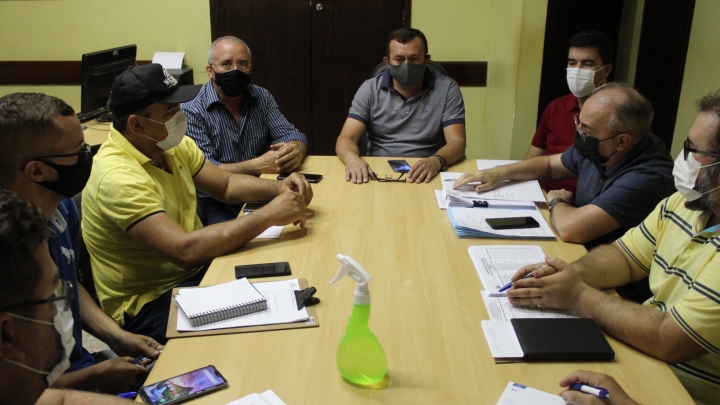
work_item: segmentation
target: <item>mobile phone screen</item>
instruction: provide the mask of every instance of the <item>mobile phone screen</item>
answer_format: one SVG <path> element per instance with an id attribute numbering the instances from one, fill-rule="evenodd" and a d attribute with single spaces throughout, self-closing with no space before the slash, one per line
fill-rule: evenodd
<path id="1" fill-rule="evenodd" d="M 539 227 L 539 223 L 535 219 L 531 217 L 509 217 L 505 218 L 487 218 L 486 221 L 492 229 L 511 229 L 534 228 Z"/>
<path id="2" fill-rule="evenodd" d="M 406 173 L 410 171 L 411 167 L 407 161 L 403 160 L 388 160 L 388 162 L 394 172 L 402 173 Z"/>
<path id="3" fill-rule="evenodd" d="M 226 385 L 226 379 L 212 366 L 208 366 L 200 369 L 146 386 L 141 388 L 141 392 L 143 399 L 154 405 L 170 404 L 179 402 L 185 399 Z"/>

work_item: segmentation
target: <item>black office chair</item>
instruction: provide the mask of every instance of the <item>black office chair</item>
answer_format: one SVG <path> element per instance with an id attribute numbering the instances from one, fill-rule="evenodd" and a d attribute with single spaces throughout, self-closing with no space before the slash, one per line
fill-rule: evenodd
<path id="1" fill-rule="evenodd" d="M 366 130 L 361 138 L 359 147 L 360 151 L 360 156 L 367 156 L 370 148 L 369 137 L 368 131 Z M 439 64 L 431 60 L 428 63 L 428 68 L 444 76 L 448 76 L 447 71 Z M 372 72 L 370 77 L 372 78 L 376 77 L 381 74 L 389 68 L 382 61 L 374 68 Z"/>
<path id="2" fill-rule="evenodd" d="M 99 301 L 94 283 L 92 269 L 90 261 L 90 256 L 82 234 L 82 229 L 80 228 L 78 235 L 78 240 L 77 265 L 78 281 L 85 289 L 95 302 L 99 305 Z M 80 218 L 82 222 L 82 192 L 74 196 L 73 199 L 77 207 Z"/>

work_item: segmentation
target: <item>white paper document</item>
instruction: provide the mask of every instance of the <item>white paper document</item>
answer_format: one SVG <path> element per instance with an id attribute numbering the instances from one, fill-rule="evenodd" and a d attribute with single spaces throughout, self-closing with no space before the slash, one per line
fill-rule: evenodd
<path id="1" fill-rule="evenodd" d="M 492 199 L 524 201 L 547 202 L 539 185 L 535 179 L 530 181 L 506 181 L 499 184 L 495 189 L 479 193 L 475 192 L 475 187 L 479 183 L 471 183 L 461 187 L 455 191 L 462 193 L 463 196 L 476 199 Z M 452 186 L 457 179 L 464 173 L 454 172 L 440 172 L 443 190 L 447 192 L 453 190 Z"/>
<path id="2" fill-rule="evenodd" d="M 545 254 L 540 246 L 532 245 L 483 245 L 481 246 L 470 246 L 468 250 L 484 288 L 490 296 L 504 296 L 506 293 L 498 293 L 497 290 L 510 283 L 512 275 L 516 273 L 522 267 L 529 265 L 543 262 L 545 259 Z"/>
<path id="3" fill-rule="evenodd" d="M 448 216 L 454 228 L 457 235 L 462 238 L 509 238 L 513 239 L 524 238 L 555 239 L 555 235 L 543 217 L 539 209 L 535 208 L 534 209 L 482 208 L 447 208 Z M 531 217 L 535 219 L 540 226 L 536 228 L 509 229 L 499 230 L 492 229 L 486 221 L 489 218 L 509 218 L 512 217 Z"/>
<path id="4" fill-rule="evenodd" d="M 481 326 L 485 335 L 491 354 L 494 358 L 521 359 L 524 355 L 523 351 L 511 322 L 482 320 Z"/>
<path id="5" fill-rule="evenodd" d="M 185 52 L 156 52 L 153 56 L 152 63 L 157 63 L 162 65 L 166 69 L 182 69 L 184 62 Z"/>
<path id="6" fill-rule="evenodd" d="M 509 324 L 510 319 L 517 318 L 568 318 L 581 317 L 574 311 L 569 309 L 565 310 L 555 309 L 541 308 L 519 307 L 513 306 L 505 296 L 497 297 L 491 297 L 487 291 L 481 291 L 481 295 L 491 320 L 498 321 L 505 321 Z"/>
<path id="7" fill-rule="evenodd" d="M 262 393 L 254 393 L 246 396 L 237 400 L 231 402 L 225 405 L 286 405 L 272 390 L 268 390 Z"/>
<path id="8" fill-rule="evenodd" d="M 298 278 L 271 282 L 256 283 L 252 285 L 267 299 L 267 310 L 198 327 L 193 327 L 181 309 L 178 311 L 177 328 L 179 332 L 211 330 L 240 327 L 275 324 L 298 322 L 308 320 L 309 316 L 305 307 L 298 311 L 294 291 L 300 289 Z"/>
<path id="9" fill-rule="evenodd" d="M 448 208 L 448 202 L 445 191 L 441 190 L 435 190 L 435 194 L 438 205 L 440 209 L 445 210 Z"/>
<path id="10" fill-rule="evenodd" d="M 279 239 L 285 226 L 271 226 L 253 239 Z M 248 215 L 253 212 L 247 212 L 243 215 Z"/>
<path id="11" fill-rule="evenodd" d="M 565 405 L 567 404 L 558 394 L 552 394 L 521 385 L 513 382 L 509 382 L 505 390 L 496 405 L 526 405 L 530 404 L 535 405 Z"/>

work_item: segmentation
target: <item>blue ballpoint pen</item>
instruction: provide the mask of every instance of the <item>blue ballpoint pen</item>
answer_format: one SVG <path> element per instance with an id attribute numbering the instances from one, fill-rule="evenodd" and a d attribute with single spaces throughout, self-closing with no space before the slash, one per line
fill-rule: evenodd
<path id="1" fill-rule="evenodd" d="M 574 383 L 570 384 L 569 388 L 575 390 L 579 391 L 596 396 L 602 398 L 609 398 L 610 396 L 608 390 L 601 387 L 595 387 L 587 385 L 580 383 Z"/>
<path id="2" fill-rule="evenodd" d="M 120 399 L 121 398 L 132 399 L 136 397 L 137 396 L 137 392 L 126 392 L 119 394 Z"/>
<path id="3" fill-rule="evenodd" d="M 507 290 L 512 287 L 513 283 L 514 282 L 509 282 L 511 283 L 508 283 L 499 289 L 498 292 L 503 292 Z M 520 279 L 525 279 L 533 277 L 533 273 L 532 272 L 527 274 L 523 277 Z"/>

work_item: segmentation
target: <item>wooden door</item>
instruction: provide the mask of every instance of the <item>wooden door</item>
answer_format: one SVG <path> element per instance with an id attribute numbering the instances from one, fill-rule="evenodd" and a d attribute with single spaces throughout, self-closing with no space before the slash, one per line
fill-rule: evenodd
<path id="1" fill-rule="evenodd" d="M 409 16 L 409 0 L 319 0 L 210 0 L 212 39 L 227 35 L 233 35 L 244 40 L 251 49 L 253 66 L 252 82 L 269 90 L 274 96 L 284 116 L 300 130 L 307 134 L 310 142 L 310 153 L 318 155 L 334 155 L 335 142 L 344 122 L 353 97 L 360 84 L 369 77 L 371 71 L 381 61 L 385 53 L 385 39 L 389 33 L 405 24 L 404 14 Z"/>

